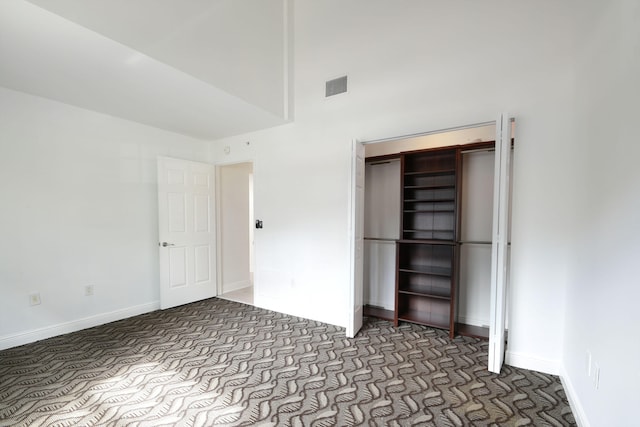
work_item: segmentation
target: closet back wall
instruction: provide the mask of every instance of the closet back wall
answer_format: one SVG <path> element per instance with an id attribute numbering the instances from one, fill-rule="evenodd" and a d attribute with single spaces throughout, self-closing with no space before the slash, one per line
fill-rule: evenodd
<path id="1" fill-rule="evenodd" d="M 495 153 L 487 151 L 463 153 L 462 168 L 461 227 L 460 234 L 460 271 L 458 291 L 458 322 L 476 326 L 489 326 L 490 312 L 491 249 L 492 227 L 493 187 Z"/>
<path id="2" fill-rule="evenodd" d="M 398 158 L 390 161 L 367 163 L 365 173 L 365 224 L 364 232 L 365 240 L 364 249 L 365 253 L 364 284 L 364 303 L 393 311 L 395 307 L 395 264 L 396 250 L 395 241 L 399 238 L 400 220 L 400 162 Z"/>

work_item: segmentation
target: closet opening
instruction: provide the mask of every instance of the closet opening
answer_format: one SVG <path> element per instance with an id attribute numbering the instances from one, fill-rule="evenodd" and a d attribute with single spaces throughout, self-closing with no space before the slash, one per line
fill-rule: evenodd
<path id="1" fill-rule="evenodd" d="M 494 123 L 365 144 L 364 235 L 364 268 L 363 291 L 364 315 L 389 320 L 395 323 L 412 322 L 449 330 L 450 336 L 463 335 L 488 339 L 491 312 L 492 238 L 494 203 L 495 151 L 496 127 Z"/>

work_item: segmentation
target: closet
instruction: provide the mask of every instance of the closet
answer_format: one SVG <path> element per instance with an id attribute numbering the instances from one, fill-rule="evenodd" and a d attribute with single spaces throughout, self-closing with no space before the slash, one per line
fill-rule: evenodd
<path id="1" fill-rule="evenodd" d="M 365 263 L 364 286 L 365 315 L 392 320 L 397 324 L 404 322 L 411 322 L 448 330 L 451 338 L 459 334 L 484 338 L 488 337 L 490 303 L 491 251 L 494 162 L 493 141 L 436 148 L 429 148 L 368 157 L 365 172 Z"/>

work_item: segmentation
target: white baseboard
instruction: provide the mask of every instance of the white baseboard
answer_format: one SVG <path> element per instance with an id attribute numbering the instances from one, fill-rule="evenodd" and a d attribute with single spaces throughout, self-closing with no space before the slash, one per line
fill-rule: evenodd
<path id="1" fill-rule="evenodd" d="M 526 354 L 507 351 L 505 357 L 505 364 L 516 367 L 545 373 L 555 375 L 560 375 L 560 365 L 559 361 L 539 358 Z"/>
<path id="2" fill-rule="evenodd" d="M 249 280 L 241 280 L 243 281 L 239 281 L 228 283 L 223 283 L 222 288 L 222 294 L 233 291 L 245 288 L 251 286 L 251 281 Z"/>
<path id="3" fill-rule="evenodd" d="M 577 394 L 569 377 L 564 368 L 561 368 L 561 373 L 560 378 L 564 389 L 575 420 L 579 427 L 590 427 L 590 424 L 586 416 L 584 409 L 579 400 Z"/>
<path id="4" fill-rule="evenodd" d="M 487 319 L 481 319 L 459 315 L 458 314 L 457 320 L 460 324 L 461 323 L 474 326 L 485 327 L 489 327 L 489 320 Z"/>
<path id="5" fill-rule="evenodd" d="M 38 341 L 60 335 L 77 331 L 146 313 L 159 309 L 160 305 L 158 300 L 153 302 L 104 313 L 46 327 L 0 337 L 0 350 L 6 349 Z"/>

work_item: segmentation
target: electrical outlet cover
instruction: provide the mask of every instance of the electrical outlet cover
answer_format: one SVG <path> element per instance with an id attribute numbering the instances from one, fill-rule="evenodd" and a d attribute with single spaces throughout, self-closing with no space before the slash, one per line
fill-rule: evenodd
<path id="1" fill-rule="evenodd" d="M 29 296 L 30 305 L 33 306 L 42 304 L 41 303 L 41 301 L 40 294 L 36 292 L 37 293 L 31 293 Z"/>

